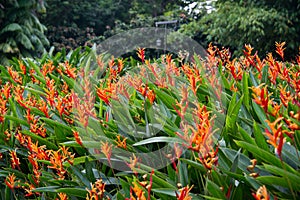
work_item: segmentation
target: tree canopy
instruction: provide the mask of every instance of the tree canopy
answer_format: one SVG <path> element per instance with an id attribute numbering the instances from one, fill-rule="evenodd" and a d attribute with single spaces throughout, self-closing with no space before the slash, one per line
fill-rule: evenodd
<path id="1" fill-rule="evenodd" d="M 269 49 L 273 49 L 275 42 L 281 42 L 286 41 L 288 54 L 292 57 L 298 52 L 298 48 L 300 44 L 300 28 L 299 24 L 300 14 L 300 0 L 281 1 L 275 0 L 270 1 L 264 0 L 256 0 L 252 1 L 244 0 L 235 0 L 231 1 L 225 0 L 219 0 L 212 3 L 213 9 L 209 10 L 211 12 L 203 15 L 199 16 L 186 26 L 182 27 L 182 31 L 190 34 L 194 36 L 204 36 L 205 42 L 215 42 L 220 45 L 229 47 L 234 50 L 243 48 L 244 44 L 250 44 L 255 47 L 261 54 L 265 54 Z M 199 4 L 204 2 L 202 1 L 197 3 Z M 205 10 L 207 8 L 203 7 L 201 8 Z"/>

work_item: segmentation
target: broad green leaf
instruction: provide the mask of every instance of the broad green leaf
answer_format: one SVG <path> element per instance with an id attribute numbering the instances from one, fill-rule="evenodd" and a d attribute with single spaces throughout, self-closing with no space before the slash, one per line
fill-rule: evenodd
<path id="1" fill-rule="evenodd" d="M 274 155 L 269 152 L 262 149 L 254 145 L 241 141 L 235 141 L 237 145 L 245 149 L 254 154 L 254 155 L 262 160 L 267 163 L 271 164 L 280 168 L 284 167 L 287 170 L 292 173 L 297 173 L 294 169 L 285 163 L 280 161 L 281 160 Z"/>
<path id="2" fill-rule="evenodd" d="M 70 196 L 73 196 L 82 198 L 86 198 L 87 192 L 89 192 L 85 189 L 81 188 L 59 188 L 61 189 L 57 189 L 56 192 L 59 193 L 64 193 Z"/>
<path id="3" fill-rule="evenodd" d="M 213 197 L 220 199 L 226 199 L 226 197 L 224 193 L 224 192 L 221 191 L 220 186 L 217 185 L 213 182 L 208 179 L 206 179 L 206 189 L 209 194 Z"/>
<path id="4" fill-rule="evenodd" d="M 22 27 L 17 23 L 11 23 L 9 24 L 2 29 L 0 33 L 1 34 L 5 32 L 11 32 L 22 31 Z"/>
<path id="5" fill-rule="evenodd" d="M 58 186 L 49 186 L 45 187 L 39 187 L 32 190 L 34 192 L 57 192 L 57 189 L 61 187 Z"/>
<path id="6" fill-rule="evenodd" d="M 33 139 L 38 141 L 39 143 L 39 145 L 46 145 L 48 150 L 49 149 L 57 150 L 58 148 L 55 144 L 51 142 L 46 138 L 42 138 L 42 137 L 31 132 L 27 130 L 22 130 L 24 131 L 20 131 L 25 135 L 26 135 L 30 136 Z"/>
<path id="7" fill-rule="evenodd" d="M 197 162 L 193 161 L 189 159 L 180 158 L 181 161 L 186 163 L 193 167 L 194 168 L 200 170 L 201 173 L 203 174 L 207 173 L 207 169 L 201 164 Z"/>
<path id="8" fill-rule="evenodd" d="M 137 143 L 133 144 L 133 146 L 138 146 L 148 144 L 160 142 L 174 143 L 177 142 L 175 143 L 180 143 L 180 144 L 184 142 L 183 140 L 179 138 L 175 138 L 162 136 L 160 137 L 154 137 L 143 140 L 139 142 L 135 142 Z"/>
<path id="9" fill-rule="evenodd" d="M 268 127 L 268 124 L 266 123 L 267 117 L 266 119 L 266 115 L 262 108 L 258 105 L 252 100 L 252 106 L 255 112 L 261 123 L 264 127 Z"/>
<path id="10" fill-rule="evenodd" d="M 250 104 L 249 86 L 248 81 L 249 76 L 248 73 L 244 72 L 243 75 L 242 81 L 243 89 L 243 102 L 247 109 L 249 110 Z"/>
<path id="11" fill-rule="evenodd" d="M 239 124 L 238 126 L 238 130 L 242 137 L 246 142 L 254 145 L 256 144 L 253 138 L 251 137 L 251 133 L 246 132 Z"/>
<path id="12" fill-rule="evenodd" d="M 275 166 L 264 164 L 263 164 L 265 169 L 269 171 L 270 173 L 281 176 L 282 177 L 288 182 L 289 182 L 289 186 L 290 185 L 295 189 L 300 190 L 300 181 L 299 183 L 300 177 L 300 173 L 292 173 L 285 170 L 281 168 Z"/>
<path id="13" fill-rule="evenodd" d="M 258 147 L 264 149 L 265 151 L 269 151 L 269 148 L 265 138 L 260 128 L 256 122 L 254 120 L 253 125 L 253 131 L 255 140 Z"/>

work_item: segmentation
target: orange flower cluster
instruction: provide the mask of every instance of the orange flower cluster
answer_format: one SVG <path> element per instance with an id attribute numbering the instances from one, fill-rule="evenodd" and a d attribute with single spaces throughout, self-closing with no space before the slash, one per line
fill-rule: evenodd
<path id="1" fill-rule="evenodd" d="M 176 196 L 177 200 L 192 200 L 192 198 L 189 194 L 190 190 L 194 187 L 193 186 L 191 187 L 187 186 L 185 187 L 184 187 L 180 189 L 179 190 L 179 195 L 176 191 Z"/>
<path id="2" fill-rule="evenodd" d="M 194 117 L 195 127 L 188 124 L 183 124 L 182 128 L 183 134 L 177 133 L 177 135 L 187 142 L 187 147 L 199 155 L 199 160 L 208 170 L 212 169 L 212 166 L 217 164 L 218 159 L 217 156 L 218 148 L 216 151 L 214 150 L 213 135 L 213 129 L 212 131 L 213 123 L 211 116 L 210 118 L 210 113 L 205 106 L 200 106 L 202 105 L 197 104 L 197 108 L 193 111 Z"/>
<path id="3" fill-rule="evenodd" d="M 51 164 L 48 168 L 53 169 L 55 170 L 57 175 L 58 175 L 58 179 L 62 180 L 65 179 L 65 176 L 67 172 L 64 166 L 64 162 L 67 162 L 71 164 L 72 166 L 74 158 L 75 155 L 68 151 L 68 148 L 64 147 L 61 147 L 58 151 L 48 150 L 47 152 L 49 156 L 49 160 Z"/>
<path id="4" fill-rule="evenodd" d="M 97 180 L 94 184 L 91 184 L 91 189 L 87 189 L 88 193 L 86 197 L 86 200 L 98 200 L 103 199 L 105 190 L 105 183 L 103 183 L 102 179 Z M 108 196 L 107 199 L 109 199 Z"/>
<path id="5" fill-rule="evenodd" d="M 150 200 L 151 198 L 151 190 L 153 182 L 153 177 L 154 171 L 153 169 L 149 176 L 149 182 L 145 180 L 148 176 L 146 173 L 143 177 L 144 181 L 134 180 L 136 181 L 132 182 L 133 186 L 130 187 L 130 198 L 125 198 L 125 200 Z M 145 190 L 148 192 L 148 197 L 146 198 L 144 189 Z"/>
<path id="6" fill-rule="evenodd" d="M 14 190 L 14 188 L 18 188 L 19 186 L 17 185 L 21 182 L 20 181 L 16 181 L 16 177 L 14 173 L 11 173 L 13 174 L 9 174 L 6 178 L 5 183 L 11 190 Z"/>
<path id="7" fill-rule="evenodd" d="M 117 147 L 123 148 L 123 149 L 127 150 L 127 143 L 126 142 L 127 138 L 123 138 L 122 140 L 120 135 L 117 135 L 117 139 L 116 144 L 117 142 Z"/>
<path id="8" fill-rule="evenodd" d="M 255 192 L 257 193 L 252 193 L 252 195 L 255 199 L 256 200 L 269 200 L 270 198 L 270 197 L 264 184 L 263 186 L 259 187 L 257 191 Z"/>

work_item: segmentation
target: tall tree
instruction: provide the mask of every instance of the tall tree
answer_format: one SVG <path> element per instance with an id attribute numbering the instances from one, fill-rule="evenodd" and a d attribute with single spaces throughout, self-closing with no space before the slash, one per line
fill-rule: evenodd
<path id="1" fill-rule="evenodd" d="M 46 27 L 42 25 L 36 15 L 37 12 L 45 12 L 44 1 L 42 0 L 5 0 L 0 2 L 0 64 L 8 64 L 8 60 L 14 56 L 16 57 L 27 56 L 33 56 L 43 52 L 45 46 L 49 44 L 48 40 L 44 34 Z"/>
<path id="2" fill-rule="evenodd" d="M 182 29 L 183 32 L 194 33 L 193 35 L 204 35 L 207 42 L 215 42 L 229 47 L 234 50 L 243 48 L 244 44 L 250 44 L 256 48 L 261 54 L 266 54 L 269 49 L 274 49 L 275 41 L 279 42 L 283 41 L 287 41 L 287 55 L 293 56 L 298 52 L 298 48 L 300 44 L 300 23 L 300 0 L 294 0 L 284 1 L 274 0 L 219 0 L 212 3 L 212 7 L 207 14 L 194 20 L 195 21 Z"/>

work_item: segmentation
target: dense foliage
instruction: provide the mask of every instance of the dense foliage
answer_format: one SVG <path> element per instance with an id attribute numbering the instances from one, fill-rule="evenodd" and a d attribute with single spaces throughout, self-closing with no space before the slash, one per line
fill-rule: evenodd
<path id="1" fill-rule="evenodd" d="M 4 63 L 7 64 L 9 59 L 13 57 L 26 57 L 35 56 L 43 53 L 45 46 L 50 45 L 44 33 L 46 27 L 42 24 L 40 22 L 36 15 L 36 12 L 45 12 L 45 8 L 42 1 L 34 0 L 23 1 L 25 0 L 8 0 L 6 1 L 1 1 L 0 4 L 0 63 Z"/>
<path id="2" fill-rule="evenodd" d="M 174 59 L 168 54 L 156 60 L 147 60 L 144 49 L 138 49 L 139 61 L 97 56 L 93 49 L 88 48 L 82 53 L 78 49 L 67 54 L 63 51 L 54 55 L 46 54 L 40 59 L 14 59 L 10 67 L 1 66 L 0 127 L 0 159 L 1 199 L 10 199 L 154 199 L 298 199 L 300 189 L 299 157 L 300 139 L 300 56 L 297 57 L 297 63 L 284 62 L 276 59 L 270 53 L 264 60 L 253 54 L 251 46 L 246 46 L 244 51 L 245 57 L 232 59 L 227 50 L 209 46 L 208 57 L 202 60 L 196 56 L 193 62 L 183 62 L 181 57 Z M 174 151 L 163 156 L 172 163 L 156 170 L 146 165 L 142 165 L 138 153 L 148 153 L 158 149 L 164 145 L 172 146 Z M 146 139 L 132 136 L 134 127 L 155 127 L 152 120 L 164 121 L 157 135 Z M 128 171 L 118 171 L 111 167 L 116 159 L 127 161 Z M 130 158 L 114 157 L 113 152 L 124 149 L 131 154 Z M 284 56 L 284 44 L 276 44 L 276 52 L 283 60 Z M 144 135 L 150 134 L 152 129 L 139 129 L 140 133 Z M 123 109 L 117 110 L 112 106 L 119 106 Z M 106 165 L 98 160 L 107 160 Z M 89 140 L 93 137 L 100 140 Z M 88 150 L 92 148 L 94 153 Z"/>
<path id="3" fill-rule="evenodd" d="M 224 46 L 230 47 L 233 50 L 239 50 L 235 52 L 240 55 L 244 44 L 250 44 L 258 49 L 260 54 L 264 56 L 271 49 L 275 41 L 285 41 L 288 43 L 287 48 L 288 56 L 285 58 L 289 59 L 293 58 L 296 54 L 300 45 L 300 30 L 299 26 L 300 12 L 300 0 L 283 1 L 273 0 L 272 1 L 266 0 L 249 1 L 247 0 L 242 1 L 238 0 L 231 1 L 225 0 L 219 0 L 212 3 L 210 7 L 200 7 L 203 9 L 208 8 L 210 12 L 209 14 L 204 14 L 200 12 L 198 17 L 192 22 L 182 28 L 182 31 L 198 37 L 205 35 L 206 37 L 205 41 L 210 42 L 215 42 Z"/>
<path id="4" fill-rule="evenodd" d="M 172 0 L 166 1 L 159 0 L 153 1 L 144 1 L 136 0 L 132 1 L 126 0 L 119 1 L 107 0 L 87 0 L 83 1 L 77 0 L 70 1 L 66 0 L 62 1 L 58 0 L 48 0 L 46 5 L 48 11 L 45 16 L 41 16 L 41 20 L 49 29 L 47 35 L 52 45 L 56 47 L 56 50 L 61 50 L 62 48 L 73 49 L 86 44 L 87 40 L 91 42 L 87 45 L 103 40 L 103 37 L 108 37 L 120 32 L 120 31 L 138 27 L 145 27 L 154 26 L 154 21 L 157 21 L 161 16 L 170 11 L 176 12 L 174 11 L 182 5 L 186 5 L 182 1 L 178 0 L 176 1 Z"/>

